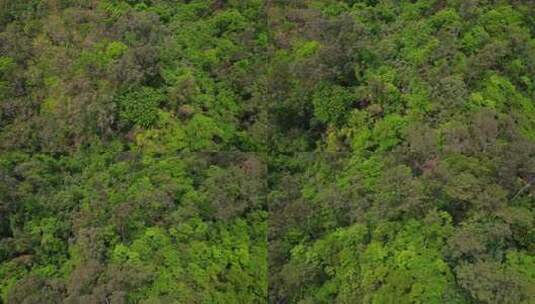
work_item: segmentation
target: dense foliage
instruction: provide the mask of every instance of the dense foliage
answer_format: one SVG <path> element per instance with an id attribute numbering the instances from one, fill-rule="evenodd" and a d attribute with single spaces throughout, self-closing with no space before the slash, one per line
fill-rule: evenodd
<path id="1" fill-rule="evenodd" d="M 535 298 L 535 51 L 535 7 L 531 1 L 280 1 L 268 9 L 273 48 L 268 93 L 272 101 L 272 144 L 279 151 L 316 151 L 312 154 L 273 155 L 273 168 L 270 172 L 269 295 L 274 303 L 535 303 Z"/>
<path id="2" fill-rule="evenodd" d="M 126 0 L 0 0 L 0 303 L 434 303 L 535 304 L 535 6 L 532 0 Z"/>
<path id="3" fill-rule="evenodd" d="M 265 160 L 259 155 L 231 151 L 263 151 L 264 143 L 261 101 L 263 90 L 257 81 L 265 67 L 266 33 L 261 1 L 140 1 L 15 1 L 7 0 L 0 3 L 0 303 L 264 303 L 267 298 L 267 221 Z"/>

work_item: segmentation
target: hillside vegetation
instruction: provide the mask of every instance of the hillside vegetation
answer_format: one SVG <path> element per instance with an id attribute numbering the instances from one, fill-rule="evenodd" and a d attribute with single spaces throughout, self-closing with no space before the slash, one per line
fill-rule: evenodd
<path id="1" fill-rule="evenodd" d="M 535 304 L 535 2 L 527 0 L 0 0 L 0 303 L 30 304 L 53 303 L 322 303 Z"/>

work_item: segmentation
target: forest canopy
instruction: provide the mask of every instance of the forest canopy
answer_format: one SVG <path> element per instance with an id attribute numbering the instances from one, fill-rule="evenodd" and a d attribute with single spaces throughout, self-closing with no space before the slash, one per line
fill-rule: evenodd
<path id="1" fill-rule="evenodd" d="M 301 303 L 388 303 L 535 304 L 535 4 L 527 0 L 11 0 L 0 0 L 0 303 Z"/>

